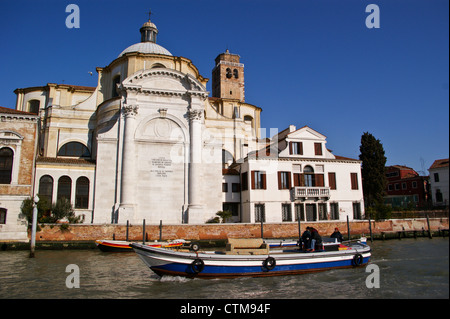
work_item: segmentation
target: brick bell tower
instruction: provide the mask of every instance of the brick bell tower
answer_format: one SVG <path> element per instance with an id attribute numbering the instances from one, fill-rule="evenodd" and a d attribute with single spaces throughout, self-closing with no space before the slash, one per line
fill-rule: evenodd
<path id="1" fill-rule="evenodd" d="M 227 48 L 226 52 L 218 55 L 215 60 L 216 65 L 212 71 L 212 96 L 220 98 L 236 99 L 241 102 L 245 102 L 244 64 L 240 63 L 240 55 L 230 53 Z"/>

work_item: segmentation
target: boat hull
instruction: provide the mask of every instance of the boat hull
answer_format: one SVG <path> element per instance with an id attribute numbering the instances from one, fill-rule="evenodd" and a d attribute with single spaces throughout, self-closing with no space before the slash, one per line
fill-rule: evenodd
<path id="1" fill-rule="evenodd" d="M 345 251 L 333 252 L 303 253 L 305 252 L 285 253 L 281 251 L 274 251 L 267 255 L 231 255 L 212 253 L 191 253 L 171 251 L 165 249 L 146 247 L 139 244 L 132 244 L 133 249 L 150 269 L 160 276 L 166 275 L 177 276 L 206 278 L 264 277 L 269 276 L 292 275 L 322 271 L 341 268 L 347 268 L 364 265 L 368 263 L 370 259 L 370 247 L 363 245 L 359 245 L 360 249 L 350 249 Z M 201 268 L 196 268 L 192 265 L 195 260 L 201 260 Z M 266 262 L 270 258 L 275 259 L 275 265 Z"/>
<path id="2" fill-rule="evenodd" d="M 130 245 L 132 242 L 125 241 L 107 240 L 96 240 L 96 244 L 99 249 L 104 252 L 132 252 L 133 250 Z M 145 244 L 148 246 L 157 247 L 177 247 L 182 246 L 183 242 L 179 241 L 181 242 L 157 242 Z"/>

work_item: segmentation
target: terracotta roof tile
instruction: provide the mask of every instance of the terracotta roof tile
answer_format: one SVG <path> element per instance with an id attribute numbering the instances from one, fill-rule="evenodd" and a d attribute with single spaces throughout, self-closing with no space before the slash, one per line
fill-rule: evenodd
<path id="1" fill-rule="evenodd" d="M 57 157 L 58 158 L 50 157 L 39 157 L 36 159 L 36 163 L 53 163 L 66 164 L 87 165 L 95 165 L 96 161 L 94 160 L 81 158 Z"/>
<path id="2" fill-rule="evenodd" d="M 429 169 L 433 169 L 437 168 L 448 167 L 449 165 L 449 159 L 447 158 L 448 159 L 443 159 L 435 160 L 434 162 Z"/>

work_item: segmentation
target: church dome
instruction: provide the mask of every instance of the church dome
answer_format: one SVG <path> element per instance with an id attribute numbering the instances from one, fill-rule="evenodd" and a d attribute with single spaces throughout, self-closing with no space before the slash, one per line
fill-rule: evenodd
<path id="1" fill-rule="evenodd" d="M 141 42 L 132 45 L 125 49 L 119 56 L 120 57 L 126 54 L 126 53 L 135 52 L 151 54 L 159 54 L 173 56 L 170 52 L 160 45 L 156 44 L 156 39 L 158 32 L 156 25 L 152 22 L 151 22 L 149 17 L 148 21 L 144 23 L 140 29 L 141 37 Z M 149 12 L 150 17 L 151 12 Z"/>
<path id="2" fill-rule="evenodd" d="M 172 55 L 168 50 L 161 46 L 155 43 L 151 42 L 141 42 L 132 45 L 127 48 L 120 53 L 119 58 L 127 53 L 134 52 L 153 54 L 159 54 L 172 56 Z"/>

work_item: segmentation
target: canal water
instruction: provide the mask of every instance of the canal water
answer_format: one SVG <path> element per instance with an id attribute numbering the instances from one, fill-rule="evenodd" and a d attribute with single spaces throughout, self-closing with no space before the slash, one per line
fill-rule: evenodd
<path id="1" fill-rule="evenodd" d="M 35 258 L 28 258 L 28 251 L 0 251 L 0 298 L 95 298 L 206 299 L 210 298 L 219 299 L 227 298 L 248 299 L 309 299 L 326 298 L 349 299 L 362 298 L 389 299 L 393 298 L 410 299 L 434 299 L 449 298 L 449 242 L 448 238 L 428 238 L 376 241 L 372 243 L 372 255 L 371 264 L 376 265 L 379 270 L 379 287 L 368 288 L 367 284 L 374 286 L 376 272 L 365 267 L 335 270 L 318 273 L 300 275 L 262 278 L 216 279 L 212 280 L 188 279 L 177 277 L 158 277 L 133 253 L 105 253 L 95 249 L 85 250 L 37 250 Z M 69 265 L 76 265 L 79 270 L 79 288 L 67 288 L 66 279 L 72 285 L 76 282 L 70 279 L 74 272 L 65 268 Z"/>

